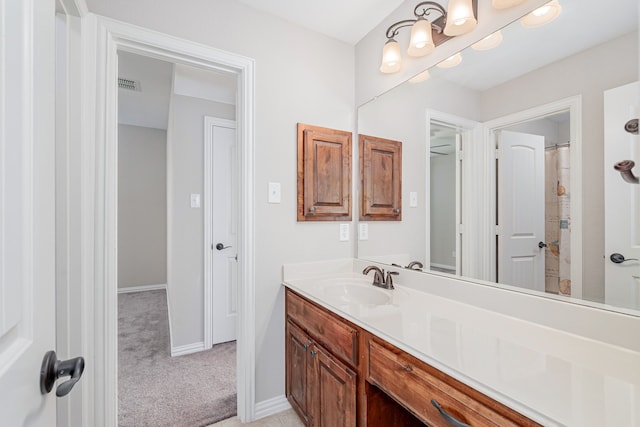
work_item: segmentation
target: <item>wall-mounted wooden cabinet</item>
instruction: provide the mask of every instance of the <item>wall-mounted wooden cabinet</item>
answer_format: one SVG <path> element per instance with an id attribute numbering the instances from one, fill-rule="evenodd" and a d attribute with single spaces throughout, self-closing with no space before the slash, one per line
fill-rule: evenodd
<path id="1" fill-rule="evenodd" d="M 364 135 L 359 135 L 360 170 L 361 178 L 361 189 L 360 220 L 367 221 L 400 221 L 402 217 L 402 199 L 401 195 L 402 173 L 402 142 Z"/>
<path id="2" fill-rule="evenodd" d="M 298 160 L 297 165 L 297 186 L 298 196 L 297 221 L 351 221 L 351 190 L 352 134 L 348 132 L 308 125 L 299 123 L 297 137 Z"/>

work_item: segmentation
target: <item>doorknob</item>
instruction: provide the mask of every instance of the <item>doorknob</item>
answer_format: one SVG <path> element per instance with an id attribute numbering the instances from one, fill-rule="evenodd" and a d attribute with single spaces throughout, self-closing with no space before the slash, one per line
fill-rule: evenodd
<path id="1" fill-rule="evenodd" d="M 541 241 L 538 244 L 538 246 L 540 249 L 548 247 L 547 246 L 547 244 Z"/>
<path id="2" fill-rule="evenodd" d="M 68 376 L 72 377 L 69 380 L 59 385 L 56 390 L 56 396 L 61 397 L 67 395 L 79 380 L 83 372 L 85 363 L 83 357 L 79 357 L 62 361 L 58 360 L 55 351 L 49 351 L 44 356 L 41 369 L 40 380 L 40 390 L 43 395 L 49 393 L 52 389 L 54 384 L 58 378 Z"/>
<path id="3" fill-rule="evenodd" d="M 217 243 L 215 247 L 217 250 L 221 250 L 232 247 L 230 246 L 225 246 L 221 243 Z"/>
<path id="4" fill-rule="evenodd" d="M 640 180 L 639 178 L 635 176 L 632 170 L 635 165 L 635 162 L 631 160 L 625 160 L 618 162 L 614 165 L 614 169 L 619 172 L 620 172 L 623 179 L 625 181 L 632 184 L 639 184 Z"/>
<path id="5" fill-rule="evenodd" d="M 619 253 L 613 253 L 612 255 L 611 253 L 610 260 L 614 263 L 619 264 L 623 263 L 627 261 L 638 261 L 638 259 L 625 259 L 624 255 L 623 255 Z"/>

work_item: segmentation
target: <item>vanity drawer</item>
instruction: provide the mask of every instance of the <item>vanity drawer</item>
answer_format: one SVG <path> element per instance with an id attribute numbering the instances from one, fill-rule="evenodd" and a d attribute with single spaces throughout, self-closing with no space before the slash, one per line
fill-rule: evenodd
<path id="1" fill-rule="evenodd" d="M 306 300 L 289 290 L 286 291 L 286 309 L 288 317 L 308 333 L 313 339 L 321 344 L 339 358 L 353 366 L 357 366 L 358 354 L 358 331 L 353 327 L 327 312 L 323 309 Z"/>
<path id="2" fill-rule="evenodd" d="M 456 424 L 446 420 L 446 415 L 442 415 L 432 403 L 434 399 L 446 413 L 460 422 L 474 427 L 493 426 L 534 426 L 538 425 L 520 414 L 470 388 L 464 392 L 462 385 L 443 373 L 394 347 L 380 344 L 371 338 L 368 342 L 368 365 L 367 380 L 378 387 L 404 406 L 425 423 L 434 427 L 449 427 Z"/>

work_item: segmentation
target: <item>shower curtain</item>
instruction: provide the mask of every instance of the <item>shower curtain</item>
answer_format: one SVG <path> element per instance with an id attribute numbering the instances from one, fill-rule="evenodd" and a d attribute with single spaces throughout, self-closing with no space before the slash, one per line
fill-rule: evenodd
<path id="1" fill-rule="evenodd" d="M 570 263 L 570 229 L 571 225 L 570 210 L 570 146 L 564 146 L 545 151 L 545 239 L 547 246 L 545 253 L 545 291 L 565 295 L 571 295 Z"/>

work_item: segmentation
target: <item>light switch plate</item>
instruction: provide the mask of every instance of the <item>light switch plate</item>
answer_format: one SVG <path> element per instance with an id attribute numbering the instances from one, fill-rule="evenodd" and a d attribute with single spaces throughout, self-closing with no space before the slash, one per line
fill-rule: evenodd
<path id="1" fill-rule="evenodd" d="M 191 208 L 200 208 L 200 194 L 191 194 L 190 197 L 190 204 Z"/>
<path id="2" fill-rule="evenodd" d="M 278 182 L 269 182 L 268 185 L 268 203 L 280 203 L 281 201 L 281 184 Z"/>
<path id="3" fill-rule="evenodd" d="M 410 192 L 410 207 L 417 207 L 418 205 L 418 203 L 417 192 Z"/>
<path id="4" fill-rule="evenodd" d="M 339 239 L 341 241 L 349 241 L 349 224 L 347 223 L 342 223 L 344 224 L 340 224 Z"/>
<path id="5" fill-rule="evenodd" d="M 364 240 L 368 240 L 368 223 L 360 223 L 358 224 L 359 228 L 359 240 L 363 241 Z"/>

